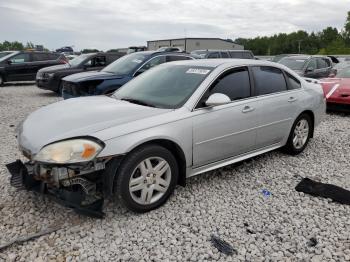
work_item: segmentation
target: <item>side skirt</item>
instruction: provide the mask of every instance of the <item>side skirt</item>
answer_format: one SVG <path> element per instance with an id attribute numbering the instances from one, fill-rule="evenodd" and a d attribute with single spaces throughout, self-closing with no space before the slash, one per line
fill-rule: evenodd
<path id="1" fill-rule="evenodd" d="M 280 142 L 270 146 L 244 154 L 238 155 L 239 156 L 232 157 L 212 163 L 202 166 L 195 168 L 188 168 L 187 171 L 187 178 L 190 177 L 216 169 L 220 168 L 224 166 L 239 162 L 256 156 L 276 149 L 282 147 L 282 146 Z"/>

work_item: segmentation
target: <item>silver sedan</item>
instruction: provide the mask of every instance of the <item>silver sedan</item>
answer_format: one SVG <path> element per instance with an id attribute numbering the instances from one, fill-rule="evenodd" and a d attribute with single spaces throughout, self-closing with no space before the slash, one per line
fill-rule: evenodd
<path id="1" fill-rule="evenodd" d="M 71 99 L 46 106 L 32 113 L 18 128 L 18 143 L 28 162 L 17 161 L 8 165 L 14 186 L 51 194 L 69 206 L 81 211 L 99 212 L 104 199 L 114 197 L 120 199 L 128 209 L 138 212 L 145 212 L 161 206 L 169 197 L 177 184 L 185 185 L 186 178 L 246 159 L 279 148 L 293 155 L 301 153 L 314 133 L 314 129 L 320 122 L 325 111 L 325 100 L 321 86 L 311 81 L 307 81 L 282 65 L 263 60 L 214 60 L 177 61 L 159 66 L 139 76 L 125 85 L 110 97 L 100 96 Z"/>

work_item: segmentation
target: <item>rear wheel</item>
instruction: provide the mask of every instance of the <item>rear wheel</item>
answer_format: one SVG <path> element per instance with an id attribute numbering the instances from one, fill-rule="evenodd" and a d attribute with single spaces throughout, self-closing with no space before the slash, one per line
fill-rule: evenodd
<path id="1" fill-rule="evenodd" d="M 312 121 L 309 115 L 305 114 L 301 114 L 296 120 L 294 123 L 285 148 L 285 151 L 290 154 L 295 155 L 296 155 L 302 152 L 306 147 L 308 143 L 311 136 L 312 128 Z"/>
<path id="2" fill-rule="evenodd" d="M 62 95 L 63 87 L 63 83 L 61 82 L 60 81 L 57 92 L 61 97 Z"/>
<path id="3" fill-rule="evenodd" d="M 128 209 L 137 212 L 146 212 L 161 206 L 169 197 L 173 191 L 176 185 L 178 176 L 178 167 L 177 162 L 173 155 L 169 150 L 157 145 L 147 145 L 139 148 L 129 154 L 123 161 L 118 170 L 115 188 L 115 192 L 119 198 Z"/>

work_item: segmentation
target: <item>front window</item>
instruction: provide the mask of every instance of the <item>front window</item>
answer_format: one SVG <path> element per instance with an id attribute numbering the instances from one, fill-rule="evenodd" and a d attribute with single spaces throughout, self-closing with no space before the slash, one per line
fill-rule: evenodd
<path id="1" fill-rule="evenodd" d="M 341 78 L 350 78 L 350 67 L 348 67 L 343 69 L 337 73 L 336 77 Z"/>
<path id="2" fill-rule="evenodd" d="M 280 60 L 279 63 L 284 65 L 293 70 L 302 70 L 307 60 L 308 59 L 298 58 L 291 58 L 287 57 Z"/>
<path id="3" fill-rule="evenodd" d="M 122 75 L 129 74 L 139 67 L 146 59 L 148 59 L 149 55 L 138 53 L 131 53 L 133 54 L 126 55 L 120 58 L 106 67 L 101 71 L 106 72 L 108 72 L 113 73 L 118 75 Z"/>
<path id="4" fill-rule="evenodd" d="M 82 55 L 78 55 L 80 56 L 73 58 L 75 59 L 70 60 L 69 63 L 72 66 L 76 66 L 80 65 L 80 64 L 91 56 L 92 55 L 84 54 Z"/>
<path id="5" fill-rule="evenodd" d="M 30 62 L 30 58 L 29 54 L 25 53 L 21 53 L 21 54 L 16 55 L 10 58 L 10 60 L 12 64 L 16 64 Z"/>
<path id="6" fill-rule="evenodd" d="M 113 97 L 119 99 L 150 106 L 173 109 L 181 107 L 189 98 L 205 78 L 209 75 L 212 70 L 212 67 L 207 67 L 183 65 L 178 65 L 164 64 L 164 65 L 156 67 L 139 76 L 126 84 L 114 93 Z"/>

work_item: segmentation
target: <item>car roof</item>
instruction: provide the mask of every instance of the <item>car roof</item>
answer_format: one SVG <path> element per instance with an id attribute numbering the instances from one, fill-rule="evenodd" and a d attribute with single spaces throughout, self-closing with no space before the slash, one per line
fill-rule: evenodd
<path id="1" fill-rule="evenodd" d="M 274 66 L 281 67 L 281 65 L 279 64 L 268 61 L 249 59 L 235 59 L 226 58 L 224 59 L 204 59 L 188 60 L 184 60 L 173 62 L 170 63 L 175 63 L 181 65 L 195 66 L 212 67 L 214 68 L 222 65 L 233 66 L 255 65 L 268 66 Z"/>

